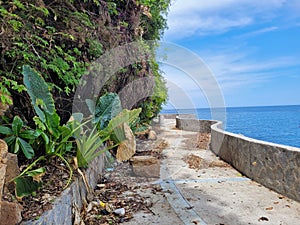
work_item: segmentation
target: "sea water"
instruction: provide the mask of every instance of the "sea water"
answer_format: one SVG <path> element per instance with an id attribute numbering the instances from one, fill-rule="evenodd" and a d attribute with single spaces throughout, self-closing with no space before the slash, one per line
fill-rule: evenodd
<path id="1" fill-rule="evenodd" d="M 300 105 L 295 105 L 293 106 L 269 106 L 247 107 L 230 107 L 226 108 L 226 114 L 225 118 L 226 122 L 226 126 L 225 130 L 231 132 L 239 134 L 256 139 L 300 148 Z M 168 114 L 187 113 L 196 113 L 199 119 L 216 119 L 211 117 L 211 109 L 181 109 L 179 110 L 171 109 L 169 110 L 164 110 L 160 113 Z"/>

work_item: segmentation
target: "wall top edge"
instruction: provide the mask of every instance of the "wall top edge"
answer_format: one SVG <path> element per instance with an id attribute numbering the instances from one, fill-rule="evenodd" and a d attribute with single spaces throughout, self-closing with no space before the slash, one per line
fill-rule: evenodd
<path id="1" fill-rule="evenodd" d="M 204 120 L 198 119 L 196 120 L 203 121 L 207 121 L 213 123 L 215 123 L 211 125 L 211 129 L 215 131 L 220 132 L 226 135 L 242 139 L 246 141 L 253 142 L 257 144 L 268 145 L 273 147 L 282 148 L 292 151 L 300 152 L 300 148 L 287 145 L 279 144 L 271 142 L 260 140 L 253 138 L 245 136 L 242 134 L 238 134 L 226 131 L 220 128 L 221 127 L 223 123 L 221 121 L 213 120 Z M 188 118 L 183 118 L 177 117 L 181 120 L 191 120 Z M 180 115 L 179 113 L 178 115 Z"/>

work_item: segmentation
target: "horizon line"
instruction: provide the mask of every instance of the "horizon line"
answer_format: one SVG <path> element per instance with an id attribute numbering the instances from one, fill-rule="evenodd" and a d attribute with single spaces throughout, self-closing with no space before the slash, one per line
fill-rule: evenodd
<path id="1" fill-rule="evenodd" d="M 217 107 L 211 107 L 213 108 L 207 107 L 203 107 L 187 108 L 176 108 L 178 109 L 174 108 L 164 108 L 160 111 L 167 110 L 183 110 L 200 109 L 210 109 L 215 108 L 213 109 L 226 108 L 242 108 L 259 107 L 281 107 L 296 106 L 300 106 L 300 102 L 299 104 L 295 104 L 279 105 L 258 105 L 242 106 L 233 106 Z"/>

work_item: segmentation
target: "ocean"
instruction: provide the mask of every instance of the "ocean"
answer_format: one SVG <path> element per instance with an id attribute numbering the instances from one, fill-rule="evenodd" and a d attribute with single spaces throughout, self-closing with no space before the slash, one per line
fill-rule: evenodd
<path id="1" fill-rule="evenodd" d="M 256 139 L 300 148 L 300 105 L 294 105 L 292 106 L 269 106 L 247 107 L 230 107 L 226 108 L 226 115 L 224 119 L 226 120 L 226 126 L 225 130 L 231 132 L 239 134 Z M 161 112 L 163 114 L 174 114 L 181 113 L 179 114 L 190 113 L 197 114 L 199 119 L 218 119 L 216 118 L 212 118 L 210 109 L 198 109 L 194 110 L 190 109 L 182 109 L 178 110 L 172 109 L 166 109 Z"/>

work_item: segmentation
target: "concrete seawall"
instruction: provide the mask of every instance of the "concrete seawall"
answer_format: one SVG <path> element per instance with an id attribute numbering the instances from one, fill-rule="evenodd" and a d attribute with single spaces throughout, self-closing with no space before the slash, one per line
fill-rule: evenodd
<path id="1" fill-rule="evenodd" d="M 198 132 L 211 132 L 211 150 L 225 161 L 229 163 L 243 174 L 265 186 L 277 192 L 300 202 L 300 148 L 298 148 L 261 141 L 225 131 L 221 129 L 222 123 L 218 121 L 191 119 L 192 118 L 181 117 L 180 115 L 176 117 L 176 127 L 179 129 Z"/>

